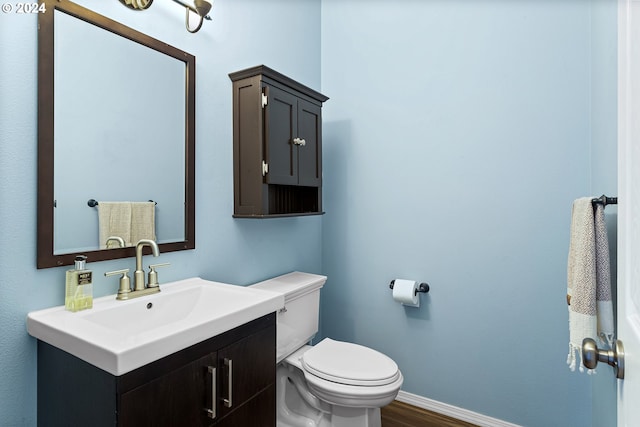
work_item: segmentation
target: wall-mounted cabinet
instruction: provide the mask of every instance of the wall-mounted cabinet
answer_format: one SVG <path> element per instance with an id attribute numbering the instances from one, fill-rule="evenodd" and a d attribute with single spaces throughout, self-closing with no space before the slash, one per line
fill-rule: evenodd
<path id="1" fill-rule="evenodd" d="M 321 108 L 327 97 L 263 65 L 229 74 L 233 84 L 234 197 L 234 217 L 257 218 L 322 214 L 322 129 Z"/>

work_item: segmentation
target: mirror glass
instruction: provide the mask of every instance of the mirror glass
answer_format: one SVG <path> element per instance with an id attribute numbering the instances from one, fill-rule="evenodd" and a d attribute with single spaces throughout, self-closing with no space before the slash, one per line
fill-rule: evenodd
<path id="1" fill-rule="evenodd" d="M 39 195 L 38 268 L 72 264 L 75 254 L 85 253 L 91 261 L 133 256 L 132 248 L 107 249 L 99 240 L 100 229 L 105 227 L 104 215 L 99 222 L 99 207 L 88 201 L 105 202 L 152 202 L 155 236 L 162 252 L 194 248 L 194 129 L 195 57 L 72 3 L 55 1 L 40 18 L 39 55 Z M 127 246 L 137 243 L 124 238 Z"/>
<path id="2" fill-rule="evenodd" d="M 54 254 L 98 249 L 98 211 L 87 204 L 88 199 L 100 201 L 153 201 L 157 203 L 155 211 L 156 235 L 158 243 L 184 240 L 184 193 L 185 77 L 185 66 L 183 62 L 58 11 L 54 16 L 55 22 L 54 57 L 54 200 Z"/>

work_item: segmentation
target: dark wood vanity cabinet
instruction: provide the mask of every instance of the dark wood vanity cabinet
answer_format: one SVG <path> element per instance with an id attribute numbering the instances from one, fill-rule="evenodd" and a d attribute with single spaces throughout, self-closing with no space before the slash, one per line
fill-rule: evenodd
<path id="1" fill-rule="evenodd" d="M 234 217 L 271 217 L 322 214 L 322 127 L 321 108 L 327 97 L 265 66 L 259 66 L 229 74 L 233 84 L 234 193 Z"/>
<path id="2" fill-rule="evenodd" d="M 38 426 L 116 426 L 125 427 L 214 426 L 218 427 L 239 426 L 276 427 L 275 402 L 275 314 L 270 314 L 118 377 L 114 376 L 46 343 L 38 341 Z"/>

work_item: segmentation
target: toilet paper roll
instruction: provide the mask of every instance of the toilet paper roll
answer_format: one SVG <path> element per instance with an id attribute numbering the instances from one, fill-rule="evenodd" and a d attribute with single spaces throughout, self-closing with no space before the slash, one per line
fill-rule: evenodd
<path id="1" fill-rule="evenodd" d="M 404 305 L 414 307 L 419 307 L 420 303 L 419 296 L 416 291 L 420 283 L 412 280 L 399 279 L 395 279 L 393 289 L 393 299 L 398 302 L 402 303 Z"/>

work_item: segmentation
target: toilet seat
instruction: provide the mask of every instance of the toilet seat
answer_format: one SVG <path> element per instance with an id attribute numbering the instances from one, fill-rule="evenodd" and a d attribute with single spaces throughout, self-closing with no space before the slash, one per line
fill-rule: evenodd
<path id="1" fill-rule="evenodd" d="M 385 406 L 394 400 L 403 383 L 404 379 L 396 364 L 391 360 L 392 364 L 388 364 L 387 357 L 377 351 L 364 347 L 359 349 L 352 346 L 362 347 L 355 344 L 336 341 L 327 338 L 313 347 L 306 345 L 284 359 L 283 363 L 301 371 L 304 376 L 306 385 L 312 394 L 324 402 L 342 407 L 357 408 L 379 408 Z M 354 367 L 356 363 L 370 367 L 366 369 L 356 366 L 355 372 L 344 372 Z M 371 367 L 381 365 L 382 369 L 376 373 Z M 358 382 L 365 385 L 352 385 L 347 382 Z M 313 352 L 316 347 L 320 349 L 315 356 Z M 330 378 L 334 380 L 323 378 L 319 375 Z M 344 365 L 339 361 L 344 359 Z M 305 365 L 311 365 L 308 369 Z M 305 357 L 309 352 L 310 356 Z M 329 369 L 333 366 L 334 370 Z"/>
<path id="2" fill-rule="evenodd" d="M 397 365 L 392 359 L 378 351 L 359 345 L 326 338 L 303 354 L 301 360 L 304 370 L 309 374 L 323 380 L 348 386 L 356 386 L 375 387 L 389 385 L 397 382 L 401 375 Z"/>

